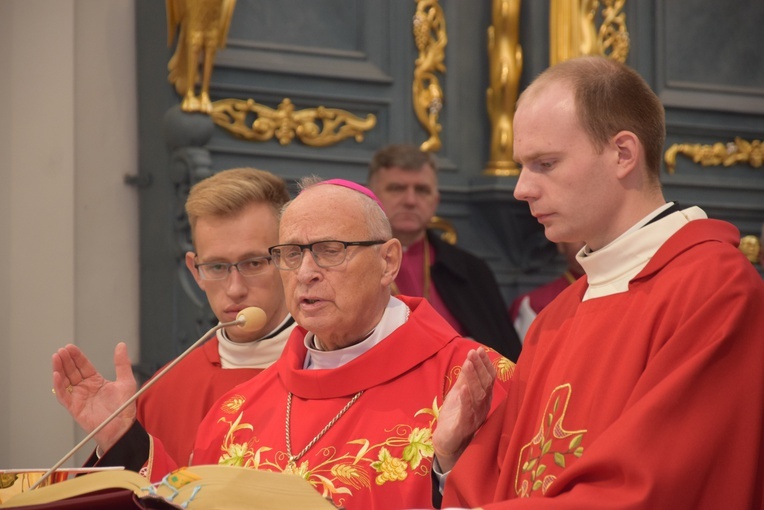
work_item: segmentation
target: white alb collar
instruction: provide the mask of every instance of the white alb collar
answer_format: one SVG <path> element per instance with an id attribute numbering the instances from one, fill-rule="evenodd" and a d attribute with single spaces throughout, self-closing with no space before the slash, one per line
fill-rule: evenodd
<path id="1" fill-rule="evenodd" d="M 234 368 L 266 368 L 278 359 L 290 334 L 294 327 L 289 327 L 270 338 L 269 336 L 283 328 L 286 323 L 293 319 L 289 314 L 271 331 L 259 339 L 244 343 L 234 342 L 228 338 L 224 328 L 217 331 L 218 349 L 222 367 L 226 369 Z"/>
<path id="2" fill-rule="evenodd" d="M 311 369 L 330 369 L 339 367 L 351 361 L 369 350 L 406 322 L 410 311 L 407 305 L 395 297 L 391 296 L 381 320 L 366 339 L 356 344 L 344 348 L 331 351 L 324 351 L 314 348 L 314 335 L 311 331 L 307 333 L 304 339 L 305 346 L 308 350 L 304 364 L 304 368 Z"/>
<path id="3" fill-rule="evenodd" d="M 587 274 L 588 287 L 583 300 L 606 296 L 627 291 L 629 282 L 642 270 L 657 251 L 669 238 L 690 221 L 707 218 L 706 213 L 696 206 L 673 213 L 655 222 L 648 224 L 650 220 L 672 205 L 668 203 L 658 208 L 606 246 L 593 252 L 586 246 L 577 254 L 576 258 Z"/>

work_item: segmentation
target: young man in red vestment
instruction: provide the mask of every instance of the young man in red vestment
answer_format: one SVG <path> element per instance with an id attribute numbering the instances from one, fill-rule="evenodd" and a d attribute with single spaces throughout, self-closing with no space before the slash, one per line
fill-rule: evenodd
<path id="1" fill-rule="evenodd" d="M 494 351 L 461 336 L 423 299 L 391 295 L 390 287 L 400 267 L 401 248 L 382 209 L 371 191 L 350 181 L 335 180 L 309 184 L 282 212 L 278 244 L 268 250 L 281 273 L 288 308 L 299 325 L 293 332 L 280 359 L 261 374 L 218 399 L 198 429 L 193 464 L 221 464 L 295 474 L 309 481 L 317 490 L 347 510 L 384 510 L 431 506 L 432 436 L 445 395 L 483 407 L 486 414 L 504 399 L 514 365 Z M 81 352 L 69 345 L 54 356 L 54 385 L 62 403 L 85 430 L 91 430 L 135 390 L 125 350 L 116 352 L 117 381 L 105 383 Z M 159 441 L 148 436 L 127 411 L 94 437 L 105 453 L 99 463 L 123 465 L 135 470 L 142 469 L 156 482 L 175 466 Z M 483 388 L 489 383 L 471 380 L 481 376 L 500 381 L 487 394 L 469 392 L 472 387 Z"/>
<path id="2" fill-rule="evenodd" d="M 738 249 L 739 232 L 731 223 L 710 219 L 697 207 L 681 209 L 663 198 L 659 175 L 665 132 L 663 105 L 641 77 L 627 66 L 603 57 L 581 57 L 550 67 L 521 94 L 514 119 L 514 159 L 523 167 L 513 194 L 526 202 L 552 242 L 585 240 L 578 258 L 586 273 L 543 310 L 530 327 L 507 399 L 472 437 L 483 415 L 448 398 L 442 408 L 434 442 L 441 473 L 447 473 L 443 506 L 491 509 L 645 509 L 702 510 L 764 508 L 764 346 L 763 281 Z"/>
<path id="3" fill-rule="evenodd" d="M 370 162 L 368 178 L 369 187 L 379 198 L 391 223 L 393 234 L 403 245 L 403 257 L 400 271 L 393 285 L 394 294 L 424 297 L 457 331 L 486 345 L 515 361 L 519 354 L 521 346 L 518 336 L 506 314 L 506 304 L 491 269 L 486 262 L 458 246 L 447 243 L 427 227 L 437 209 L 440 197 L 438 188 L 437 167 L 433 156 L 413 145 L 405 144 L 393 144 L 378 150 Z"/>
<path id="4" fill-rule="evenodd" d="M 213 313 L 220 322 L 231 322 L 242 309 L 252 306 L 261 307 L 269 318 L 261 329 L 246 333 L 236 326 L 218 330 L 215 336 L 191 353 L 138 398 L 137 418 L 148 432 L 161 440 L 167 451 L 179 465 L 186 465 L 192 452 L 198 426 L 214 402 L 233 387 L 254 377 L 277 360 L 295 323 L 287 310 L 279 272 L 269 260 L 268 248 L 278 241 L 278 215 L 281 208 L 290 199 L 284 180 L 268 172 L 250 168 L 240 168 L 222 171 L 201 181 L 191 188 L 185 206 L 190 225 L 194 251 L 186 253 L 186 265 L 199 286 L 205 293 Z"/>

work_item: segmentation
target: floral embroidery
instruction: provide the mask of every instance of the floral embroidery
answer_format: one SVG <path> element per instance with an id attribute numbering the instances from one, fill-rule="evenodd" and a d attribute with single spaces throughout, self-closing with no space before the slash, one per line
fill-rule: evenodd
<path id="1" fill-rule="evenodd" d="M 497 372 L 497 379 L 500 381 L 505 382 L 511 379 L 514 374 L 515 367 L 515 363 L 504 357 L 499 357 L 492 362 Z"/>
<path id="2" fill-rule="evenodd" d="M 255 450 L 253 445 L 258 439 L 247 435 L 249 441 L 236 442 L 236 433 L 242 430 L 253 430 L 253 425 L 242 422 L 243 412 L 231 421 L 222 416 L 217 422 L 228 424 L 228 430 L 224 438 L 218 463 L 256 469 L 264 469 L 289 473 L 306 479 L 327 498 L 342 494 L 352 495 L 353 491 L 370 488 L 372 474 L 376 474 L 373 482 L 377 485 L 405 481 L 410 474 L 428 476 L 433 455 L 432 432 L 439 410 L 436 397 L 433 401 L 433 407 L 420 409 L 413 416 L 426 415 L 432 416 L 425 427 L 413 427 L 407 424 L 399 424 L 387 430 L 391 435 L 378 444 L 372 444 L 366 439 L 347 440 L 345 452 L 341 452 L 334 446 L 321 447 L 311 460 L 315 465 L 310 466 L 307 460 L 290 466 L 286 452 L 278 451 L 264 459 L 263 454 L 272 450 L 266 446 Z M 427 464 L 422 463 L 425 459 L 430 460 Z"/>
<path id="3" fill-rule="evenodd" d="M 293 463 L 288 463 L 283 470 L 283 472 L 293 475 L 299 476 L 303 478 L 308 479 L 309 472 L 308 467 L 307 461 L 304 461 L 298 465 Z M 257 463 L 258 467 L 261 464 Z"/>
<path id="4" fill-rule="evenodd" d="M 233 466 L 247 467 L 245 458 L 253 456 L 252 449 L 247 442 L 239 444 L 233 442 L 234 434 L 239 430 L 253 430 L 252 424 L 240 424 L 243 415 L 242 411 L 234 421 L 230 423 L 223 417 L 218 420 L 218 422 L 229 423 L 229 429 L 225 437 L 221 448 L 224 453 L 219 459 L 217 463 Z"/>
<path id="5" fill-rule="evenodd" d="M 225 449 L 225 453 L 219 459 L 218 463 L 221 464 L 233 466 L 243 466 L 245 457 L 252 455 L 252 450 L 246 442 L 241 444 L 231 444 Z"/>
<path id="6" fill-rule="evenodd" d="M 227 414 L 233 414 L 239 410 L 245 401 L 245 397 L 241 395 L 236 394 L 226 400 L 221 407 L 222 411 Z"/>
<path id="7" fill-rule="evenodd" d="M 298 463 L 291 463 L 285 451 L 263 446 L 257 447 L 258 437 L 251 433 L 237 437 L 240 431 L 254 431 L 253 425 L 242 422 L 244 411 L 245 397 L 236 394 L 225 401 L 221 408 L 224 415 L 217 422 L 227 424 L 228 430 L 221 445 L 218 463 L 249 468 L 283 472 L 302 477 L 313 485 L 325 497 L 332 498 L 337 505 L 344 505 L 346 497 L 352 497 L 354 491 L 369 490 L 372 486 L 372 477 L 375 485 L 381 486 L 390 483 L 401 483 L 413 476 L 429 477 L 434 451 L 432 433 L 440 412 L 438 401 L 451 389 L 461 371 L 461 366 L 453 366 L 444 378 L 443 395 L 434 396 L 432 406 L 416 410 L 409 423 L 400 423 L 384 430 L 389 436 L 375 445 L 365 438 L 348 440 L 344 443 L 311 449 L 310 461 L 304 460 Z M 511 378 L 514 371 L 514 363 L 486 348 L 491 356 L 499 380 L 505 382 Z"/>
<path id="8" fill-rule="evenodd" d="M 492 359 L 492 364 L 496 370 L 497 374 L 497 380 L 503 382 L 509 381 L 514 374 L 515 367 L 515 363 L 508 359 L 500 355 L 493 349 L 483 346 L 483 349 L 491 355 Z M 460 366 L 453 366 L 446 379 L 446 383 L 445 392 L 448 392 L 456 381 L 463 368 Z"/>
<path id="9" fill-rule="evenodd" d="M 558 387 L 553 390 L 547 403 L 539 430 L 532 440 L 521 449 L 515 485 L 516 494 L 521 497 L 530 497 L 532 492 L 540 490 L 544 494 L 567 464 L 575 458 L 580 458 L 583 454 L 584 448 L 581 444 L 587 430 L 568 431 L 563 428 L 563 423 L 572 391 L 570 383 Z"/>
<path id="10" fill-rule="evenodd" d="M 403 452 L 402 459 L 408 463 L 412 469 L 416 469 L 419 465 L 423 458 L 432 458 L 434 453 L 434 449 L 432 441 L 432 430 L 429 428 L 415 428 L 409 436 L 408 440 L 409 444 L 404 448 Z"/>
<path id="11" fill-rule="evenodd" d="M 338 464 L 331 467 L 331 474 L 343 483 L 350 485 L 357 489 L 370 486 L 369 476 L 366 471 L 352 464 Z"/>
<path id="12" fill-rule="evenodd" d="M 407 463 L 400 459 L 392 457 L 388 449 L 383 447 L 379 453 L 379 460 L 370 464 L 379 474 L 375 479 L 376 485 L 382 485 L 388 481 L 403 481 L 407 476 Z"/>

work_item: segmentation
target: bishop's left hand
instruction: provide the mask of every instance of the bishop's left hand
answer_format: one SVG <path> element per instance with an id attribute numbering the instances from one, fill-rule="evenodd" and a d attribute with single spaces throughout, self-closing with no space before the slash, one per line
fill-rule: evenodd
<path id="1" fill-rule="evenodd" d="M 490 410 L 496 371 L 485 349 L 476 349 L 469 352 L 460 374 L 454 386 L 448 393 L 440 410 L 436 427 L 433 436 L 435 455 L 441 468 L 444 473 L 450 471 L 479 427 L 483 424 Z"/>

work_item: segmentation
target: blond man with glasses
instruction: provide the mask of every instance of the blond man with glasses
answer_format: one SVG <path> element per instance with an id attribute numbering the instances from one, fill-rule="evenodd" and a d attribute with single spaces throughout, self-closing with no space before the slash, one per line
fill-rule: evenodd
<path id="1" fill-rule="evenodd" d="M 256 376 L 278 358 L 295 324 L 286 307 L 279 272 L 270 261 L 268 248 L 278 241 L 278 215 L 281 208 L 290 198 L 283 180 L 265 171 L 249 168 L 240 168 L 222 171 L 197 183 L 191 190 L 185 206 L 190 225 L 194 250 L 185 254 L 186 266 L 204 293 L 215 316 L 221 323 L 230 322 L 245 308 L 255 306 L 265 310 L 267 320 L 261 328 L 250 332 L 237 327 L 219 329 L 215 336 L 192 352 L 140 396 L 137 402 L 137 418 L 148 433 L 161 442 L 164 449 L 178 465 L 188 465 L 199 424 L 215 401 L 233 387 Z M 68 346 L 57 353 L 59 363 L 80 357 L 86 361 L 75 346 Z M 115 355 L 130 368 L 124 344 L 119 344 Z M 93 385 L 110 388 L 93 368 Z M 129 395 L 135 392 L 135 382 L 126 381 L 122 391 Z M 56 393 L 61 402 L 72 395 L 60 391 Z M 95 428 L 80 422 L 84 429 Z M 64 402 L 68 409 L 71 402 Z"/>

